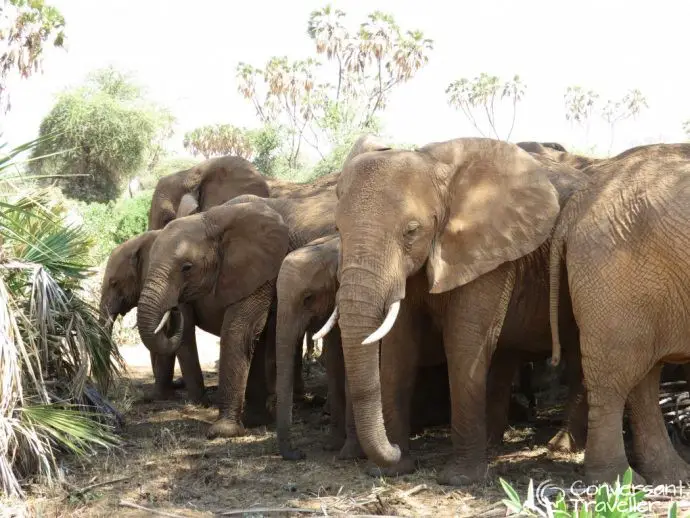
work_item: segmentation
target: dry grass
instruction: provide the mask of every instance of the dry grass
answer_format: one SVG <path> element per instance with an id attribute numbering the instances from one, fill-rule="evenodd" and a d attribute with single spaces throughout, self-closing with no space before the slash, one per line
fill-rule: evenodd
<path id="1" fill-rule="evenodd" d="M 488 482 L 460 489 L 441 486 L 435 482 L 435 475 L 451 453 L 448 428 L 436 428 L 413 440 L 413 448 L 421 468 L 416 473 L 395 479 L 372 478 L 364 472 L 366 461 L 337 461 L 335 453 L 325 450 L 328 424 L 319 407 L 302 402 L 295 413 L 295 443 L 307 453 L 307 459 L 297 462 L 285 462 L 279 457 L 273 427 L 254 429 L 243 438 L 207 440 L 204 433 L 216 417 L 216 410 L 185 404 L 183 390 L 176 401 L 148 403 L 141 396 L 153 386 L 149 367 L 145 365 L 146 353 L 139 362 L 133 355 L 135 350 L 127 347 L 123 352 L 124 357 L 143 366 L 130 368 L 129 377 L 118 386 L 118 401 L 126 414 L 127 424 L 123 433 L 126 443 L 119 453 L 93 457 L 87 461 L 69 460 L 63 463 L 63 480 L 60 488 L 49 493 L 37 486 L 23 509 L 17 508 L 16 516 L 94 517 L 151 516 L 149 511 L 119 505 L 122 501 L 174 516 L 194 517 L 217 516 L 224 512 L 246 510 L 233 516 L 338 516 L 349 515 L 446 516 L 505 516 L 498 476 L 505 477 L 523 497 L 531 477 L 538 483 L 547 479 L 563 488 L 582 478 L 582 455 L 552 455 L 543 446 L 554 431 L 546 413 L 540 414 L 543 419 L 537 427 L 517 426 L 507 431 L 503 447 L 493 452 Z M 217 380 L 211 353 L 218 348 L 214 343 L 201 345 L 207 386 L 216 386 Z M 306 387 L 313 394 L 325 395 L 324 371 L 313 365 Z M 313 513 L 246 511 L 252 508 L 273 509 L 277 508 L 308 509 Z M 6 517 L 9 506 L 0 515 Z"/>

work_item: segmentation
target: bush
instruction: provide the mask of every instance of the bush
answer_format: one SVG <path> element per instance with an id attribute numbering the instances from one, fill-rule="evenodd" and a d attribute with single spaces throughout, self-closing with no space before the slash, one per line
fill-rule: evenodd
<path id="1" fill-rule="evenodd" d="M 151 202 L 153 191 L 149 190 L 140 192 L 132 198 L 121 199 L 116 202 L 100 203 L 79 203 L 79 211 L 83 219 L 83 225 L 88 233 L 96 241 L 90 252 L 90 262 L 94 264 L 100 264 L 105 261 L 116 246 L 145 231 L 148 225 L 148 214 Z"/>

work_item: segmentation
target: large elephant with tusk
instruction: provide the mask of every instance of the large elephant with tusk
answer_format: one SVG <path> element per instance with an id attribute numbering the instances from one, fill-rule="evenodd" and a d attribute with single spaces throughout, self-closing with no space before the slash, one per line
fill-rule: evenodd
<path id="1" fill-rule="evenodd" d="M 221 337 L 219 375 L 219 418 L 209 431 L 209 436 L 235 436 L 243 433 L 242 412 L 247 378 L 257 339 L 264 333 L 266 354 L 275 354 L 275 323 L 266 323 L 275 313 L 275 284 L 282 261 L 288 252 L 317 238 L 334 233 L 335 185 L 337 174 L 332 174 L 302 188 L 311 194 L 289 198 L 261 198 L 250 195 L 241 196 L 201 213 L 173 220 L 161 231 L 150 251 L 149 267 L 138 304 L 137 324 L 144 343 L 156 354 L 174 354 L 180 346 L 185 316 L 180 309 L 181 305 L 194 304 L 197 326 Z M 274 372 L 269 378 L 275 380 Z"/>
<path id="2" fill-rule="evenodd" d="M 556 161 L 541 162 L 515 145 L 490 139 L 465 138 L 430 144 L 414 151 L 394 150 L 370 137 L 363 137 L 349 156 L 338 181 L 336 219 L 341 241 L 337 306 L 333 313 L 340 330 L 350 394 L 359 442 L 368 457 L 389 474 L 409 472 L 415 467 L 409 452 L 409 404 L 413 375 L 421 357 L 430 345 L 423 333 L 427 321 L 442 335 L 450 382 L 452 435 L 455 453 L 439 476 L 440 483 L 459 485 L 485 478 L 487 472 L 486 391 L 489 364 L 500 336 L 510 348 L 517 337 L 524 343 L 539 342 L 541 348 L 550 348 L 548 273 L 548 242 L 561 205 L 588 177 Z M 577 348 L 577 333 L 564 333 L 565 351 Z"/>

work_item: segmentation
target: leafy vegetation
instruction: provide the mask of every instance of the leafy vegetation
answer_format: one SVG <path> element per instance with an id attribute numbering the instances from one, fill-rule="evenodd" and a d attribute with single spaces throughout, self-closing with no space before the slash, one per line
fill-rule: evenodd
<path id="1" fill-rule="evenodd" d="M 8 79 L 12 73 L 18 73 L 20 77 L 25 78 L 40 70 L 42 62 L 45 44 L 51 44 L 55 47 L 63 47 L 65 43 L 64 18 L 58 9 L 40 0 L 5 0 L 0 7 L 0 39 L 3 43 L 4 50 L 0 56 L 0 107 L 3 113 L 8 111 L 11 106 L 6 84 Z"/>
<path id="2" fill-rule="evenodd" d="M 16 174 L 13 164 L 17 156 L 42 143 L 38 141 L 4 153 L 0 146 L 0 286 L 0 477 L 0 486 L 6 495 L 22 494 L 21 480 L 36 473 L 50 483 L 56 471 L 56 454 L 61 450 L 83 455 L 94 452 L 97 447 L 113 447 L 119 442 L 113 431 L 113 423 L 101 418 L 113 409 L 98 394 L 95 387 L 106 394 L 110 381 L 119 373 L 122 359 L 100 322 L 97 309 L 88 303 L 80 291 L 80 283 L 92 273 L 84 260 L 91 241 L 84 229 L 66 223 L 66 207 L 44 190 L 29 189 Z"/>
<path id="3" fill-rule="evenodd" d="M 144 98 L 142 89 L 134 83 L 130 77 L 111 68 L 107 68 L 91 73 L 83 86 L 66 91 L 59 95 L 56 104 L 48 115 L 42 121 L 39 132 L 40 136 L 54 135 L 55 138 L 41 140 L 35 151 L 35 156 L 48 156 L 44 160 L 32 161 L 31 170 L 34 175 L 51 176 L 42 183 L 54 181 L 53 176 L 59 176 L 58 184 L 67 196 L 78 200 L 104 202 L 116 199 L 132 176 L 142 167 L 153 168 L 161 153 L 162 141 L 170 135 L 173 118 L 168 112 Z"/>

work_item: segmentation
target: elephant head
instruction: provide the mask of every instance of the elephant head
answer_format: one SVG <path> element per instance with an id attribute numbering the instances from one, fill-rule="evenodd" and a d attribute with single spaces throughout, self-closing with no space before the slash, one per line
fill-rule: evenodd
<path id="1" fill-rule="evenodd" d="M 147 231 L 117 246 L 112 252 L 107 262 L 101 287 L 100 314 L 109 332 L 111 332 L 114 321 L 119 315 L 123 316 L 137 305 L 147 267 L 150 248 L 159 231 Z"/>
<path id="2" fill-rule="evenodd" d="M 263 199 L 255 196 L 242 196 L 225 204 L 214 207 L 205 212 L 177 219 L 171 222 L 162 230 L 151 248 L 148 271 L 138 304 L 137 323 L 143 341 L 154 353 L 171 354 L 179 348 L 183 326 L 183 317 L 178 305 L 185 302 L 191 302 L 210 295 L 223 306 L 227 306 L 248 296 L 266 282 L 276 277 L 288 248 L 288 228 L 279 214 L 267 205 Z"/>
<path id="3" fill-rule="evenodd" d="M 269 197 L 269 188 L 266 180 L 251 162 L 236 156 L 224 156 L 207 160 L 187 170 L 181 171 L 161 178 L 155 187 L 149 214 L 149 230 L 162 229 L 173 219 L 193 214 L 221 204 L 237 196 L 244 194 L 251 194 L 262 197 Z"/>
<path id="4" fill-rule="evenodd" d="M 466 138 L 430 144 L 416 150 L 368 150 L 351 157 L 344 165 L 337 187 L 338 199 L 336 222 L 341 239 L 337 304 L 334 315 L 338 315 L 347 375 L 359 439 L 367 456 L 379 465 L 390 465 L 399 461 L 400 449 L 388 442 L 382 415 L 378 341 L 393 327 L 401 301 L 405 298 L 407 278 L 424 269 L 430 293 L 439 294 L 466 284 L 506 262 L 515 260 L 535 250 L 549 237 L 559 212 L 558 194 L 548 179 L 548 170 L 528 153 L 513 144 L 490 139 Z"/>

